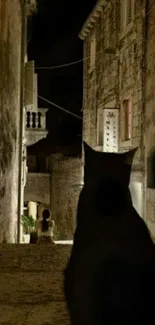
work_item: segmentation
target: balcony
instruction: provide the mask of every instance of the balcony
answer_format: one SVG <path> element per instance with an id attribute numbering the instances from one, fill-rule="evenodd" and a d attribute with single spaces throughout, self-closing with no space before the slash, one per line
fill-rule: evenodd
<path id="1" fill-rule="evenodd" d="M 48 132 L 46 128 L 46 113 L 48 109 L 38 109 L 38 112 L 30 111 L 26 111 L 25 122 L 25 130 L 26 142 L 26 146 L 30 146 L 36 143 L 47 136 Z"/>

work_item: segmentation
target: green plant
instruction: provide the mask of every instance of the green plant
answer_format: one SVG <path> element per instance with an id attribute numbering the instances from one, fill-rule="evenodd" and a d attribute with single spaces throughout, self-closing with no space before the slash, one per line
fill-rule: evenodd
<path id="1" fill-rule="evenodd" d="M 33 231 L 34 231 L 36 226 L 36 222 L 32 215 L 28 216 L 22 215 L 21 218 L 21 223 L 23 227 L 24 232 L 25 234 L 29 234 Z"/>

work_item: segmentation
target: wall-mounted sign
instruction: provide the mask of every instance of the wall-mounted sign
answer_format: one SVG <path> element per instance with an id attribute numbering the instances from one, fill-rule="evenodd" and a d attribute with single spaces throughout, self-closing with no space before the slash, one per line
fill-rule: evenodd
<path id="1" fill-rule="evenodd" d="M 119 126 L 119 111 L 118 109 L 114 109 L 108 108 L 110 109 L 105 109 L 103 110 L 104 112 L 103 122 L 104 126 L 104 138 L 103 151 L 106 152 L 118 152 L 118 144 Z"/>

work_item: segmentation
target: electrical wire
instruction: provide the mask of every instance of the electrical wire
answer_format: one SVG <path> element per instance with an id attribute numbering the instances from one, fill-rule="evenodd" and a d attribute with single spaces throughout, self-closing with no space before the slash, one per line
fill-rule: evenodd
<path id="1" fill-rule="evenodd" d="M 39 70 L 44 69 L 49 69 L 49 70 L 61 68 L 66 67 L 80 63 L 84 61 L 87 61 L 91 57 L 93 56 L 88 56 L 88 57 L 75 61 L 60 65 L 48 67 L 36 67 L 35 69 Z M 81 119 L 83 118 L 76 114 L 75 114 L 68 110 L 47 99 L 39 95 L 37 97 L 48 103 L 57 108 L 68 114 L 69 114 L 79 119 Z M 155 4 L 153 4 L 148 11 L 144 16 L 144 18 L 149 14 L 155 9 Z M 94 54 L 97 55 L 103 51 L 99 51 Z M 26 91 L 32 92 L 32 91 L 25 88 Z M 30 70 L 32 70 L 31 68 Z"/>
<path id="2" fill-rule="evenodd" d="M 50 70 L 63 68 L 78 64 L 88 60 L 93 56 L 88 56 L 88 57 L 80 59 L 76 61 L 72 61 L 67 63 L 62 64 L 49 67 L 43 66 L 45 67 L 35 67 L 35 70 Z M 144 18 L 153 11 L 155 7 L 155 2 L 150 8 L 146 14 L 145 14 L 143 18 Z M 103 51 L 99 51 L 94 54 L 95 56 L 101 53 Z M 32 68 L 28 68 L 28 70 L 32 70 Z"/>
<path id="3" fill-rule="evenodd" d="M 83 61 L 87 61 L 91 57 L 93 56 L 89 56 L 87 57 L 82 59 L 76 60 L 78 61 L 73 61 L 68 63 L 54 66 L 48 67 L 35 67 L 35 70 L 50 70 L 62 68 L 78 64 L 78 63 L 82 63 Z M 101 53 L 101 51 L 97 51 L 95 55 Z M 32 70 L 34 68 L 28 68 L 28 70 Z"/>
<path id="4" fill-rule="evenodd" d="M 79 63 L 81 63 L 85 60 L 87 60 L 87 58 L 83 59 L 80 59 L 76 61 L 71 62 L 64 64 L 54 66 L 48 67 L 36 67 L 35 69 L 39 70 L 46 69 L 52 70 L 53 69 L 57 69 L 70 66 L 75 65 Z"/>
<path id="5" fill-rule="evenodd" d="M 59 105 L 58 105 L 55 103 L 39 95 L 37 95 L 37 97 L 48 103 L 64 112 L 73 116 L 79 119 L 82 119 L 82 117 L 74 113 L 73 113 L 70 111 L 64 108 Z M 32 91 L 26 88 L 25 89 L 25 90 L 32 93 Z"/>

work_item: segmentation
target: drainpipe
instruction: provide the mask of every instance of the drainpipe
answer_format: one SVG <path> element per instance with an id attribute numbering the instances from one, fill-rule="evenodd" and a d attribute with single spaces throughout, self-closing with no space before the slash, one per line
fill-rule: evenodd
<path id="1" fill-rule="evenodd" d="M 18 182 L 18 210 L 17 229 L 17 242 L 19 245 L 20 241 L 20 237 L 21 233 L 20 234 L 21 224 L 21 202 L 22 176 L 22 158 L 23 132 L 24 112 L 24 78 L 25 72 L 24 74 L 25 58 L 26 38 L 26 18 L 25 1 L 21 1 L 21 13 L 22 17 L 21 18 L 22 22 L 21 33 L 21 58 L 20 83 L 20 116 L 19 135 L 19 163 Z"/>

